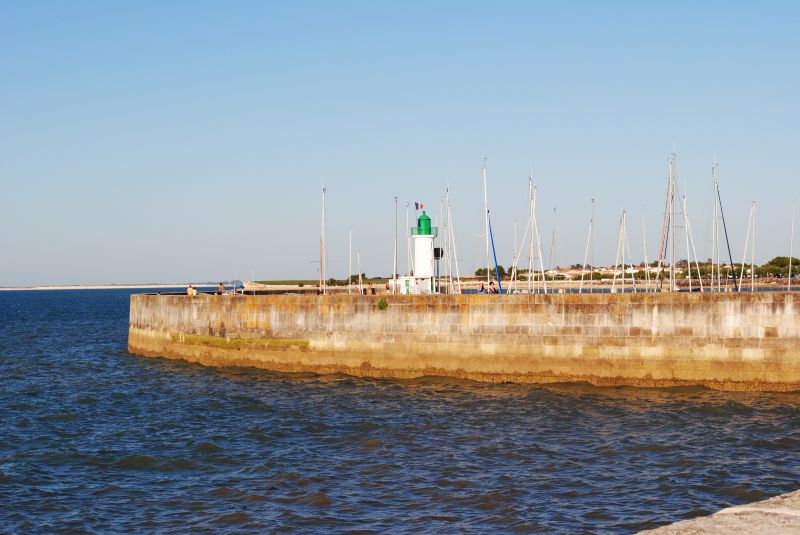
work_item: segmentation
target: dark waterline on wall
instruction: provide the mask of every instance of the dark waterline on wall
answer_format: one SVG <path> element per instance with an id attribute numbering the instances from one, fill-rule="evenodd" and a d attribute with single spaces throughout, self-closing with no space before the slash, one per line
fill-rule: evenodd
<path id="1" fill-rule="evenodd" d="M 375 532 L 554 531 L 633 532 L 800 488 L 800 394 L 723 393 L 699 388 L 665 389 L 601 388 L 578 385 L 500 385 L 431 378 L 407 381 L 359 379 L 342 376 L 288 375 L 245 369 L 212 369 L 169 360 L 140 358 L 126 353 L 129 290 L 72 291 L 0 292 L 0 504 L 0 526 L 13 533 L 78 529 L 100 532 L 145 531 L 283 531 L 292 532 L 370 530 Z"/>

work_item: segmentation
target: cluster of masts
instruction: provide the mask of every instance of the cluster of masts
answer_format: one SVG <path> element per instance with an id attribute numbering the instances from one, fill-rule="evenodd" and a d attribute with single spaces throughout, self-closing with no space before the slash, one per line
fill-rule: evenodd
<path id="1" fill-rule="evenodd" d="M 679 195 L 677 176 L 677 154 L 672 153 L 668 161 L 667 185 L 657 266 L 652 279 L 647 250 L 644 215 L 642 219 L 642 244 L 644 256 L 644 286 L 636 280 L 628 231 L 628 211 L 622 210 L 610 292 L 679 291 L 677 264 L 680 229 L 683 233 L 688 271 L 688 291 L 728 291 L 722 280 L 733 276 L 733 290 L 741 291 L 745 277 L 748 249 L 750 253 L 750 291 L 755 291 L 755 276 L 756 200 L 751 203 L 741 268 L 737 276 L 726 225 L 717 173 L 718 162 L 714 161 L 711 168 L 712 196 L 713 201 L 711 230 L 712 248 L 710 262 L 710 275 L 702 275 L 690 224 L 686 194 Z M 547 293 L 554 290 L 548 287 L 542 249 L 542 240 L 537 219 L 537 189 L 530 174 L 528 178 L 528 196 L 529 214 L 521 242 L 517 243 L 516 220 L 514 230 L 514 253 L 507 288 L 500 278 L 489 207 L 485 158 L 482 173 L 484 193 L 484 226 L 486 269 L 486 288 L 492 287 L 495 276 L 499 293 Z M 461 293 L 464 289 L 459 271 L 450 194 L 448 187 L 441 201 L 440 214 L 444 227 L 443 248 L 436 248 L 437 272 L 431 288 L 432 293 Z M 594 252 L 595 200 L 591 199 L 591 213 L 584 256 L 577 293 L 592 292 L 594 284 Z M 326 242 L 326 190 L 323 186 L 320 243 L 320 286 L 322 293 L 327 293 L 326 280 L 327 251 Z M 398 197 L 394 197 L 395 205 L 395 231 L 391 293 L 399 293 L 398 276 L 398 244 L 397 223 Z M 352 227 L 350 227 L 348 245 L 348 293 L 354 292 L 352 261 Z M 791 289 L 795 212 L 792 208 L 788 288 Z M 407 240 L 407 263 L 409 274 L 413 278 L 414 258 L 410 233 Z M 554 260 L 557 222 L 554 208 L 554 223 L 550 253 L 550 264 Z M 525 271 L 525 285 L 520 279 L 520 261 L 526 248 L 528 264 Z M 359 250 L 357 253 L 358 293 L 363 287 Z M 406 206 L 406 227 L 409 227 L 410 201 Z M 444 259 L 444 273 L 438 273 L 439 259 Z M 726 251 L 728 263 L 722 260 Z"/>

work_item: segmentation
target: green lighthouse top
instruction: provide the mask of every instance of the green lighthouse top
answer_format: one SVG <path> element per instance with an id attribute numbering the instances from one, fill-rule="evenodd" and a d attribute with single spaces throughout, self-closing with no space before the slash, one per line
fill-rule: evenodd
<path id="1" fill-rule="evenodd" d="M 431 219 L 424 210 L 417 220 L 417 227 L 410 227 L 410 236 L 433 236 L 435 239 L 438 235 L 438 227 L 431 227 Z"/>
<path id="2" fill-rule="evenodd" d="M 418 220 L 417 235 L 431 235 L 431 220 L 424 210 L 420 216 L 419 216 Z"/>

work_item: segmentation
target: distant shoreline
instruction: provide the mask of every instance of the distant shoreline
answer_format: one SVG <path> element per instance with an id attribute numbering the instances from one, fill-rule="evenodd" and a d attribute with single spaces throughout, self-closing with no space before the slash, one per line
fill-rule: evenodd
<path id="1" fill-rule="evenodd" d="M 187 284 L 111 284 L 107 285 L 68 285 L 46 286 L 18 287 L 0 287 L 0 291 L 32 291 L 55 290 L 90 290 L 113 289 L 137 289 L 160 288 L 185 288 Z M 196 287 L 200 288 L 211 287 L 216 287 L 216 284 L 197 284 L 191 283 Z"/>

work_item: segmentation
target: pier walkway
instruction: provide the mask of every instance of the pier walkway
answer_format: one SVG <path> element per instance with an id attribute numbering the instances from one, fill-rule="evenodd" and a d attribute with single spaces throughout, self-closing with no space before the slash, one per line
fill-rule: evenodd
<path id="1" fill-rule="evenodd" d="M 682 521 L 666 526 L 652 530 L 644 531 L 640 534 L 655 535 L 718 535 L 736 533 L 746 533 L 756 535 L 771 535 L 796 534 L 800 533 L 800 490 L 794 492 L 777 496 L 767 500 L 723 509 L 711 516 Z"/>

